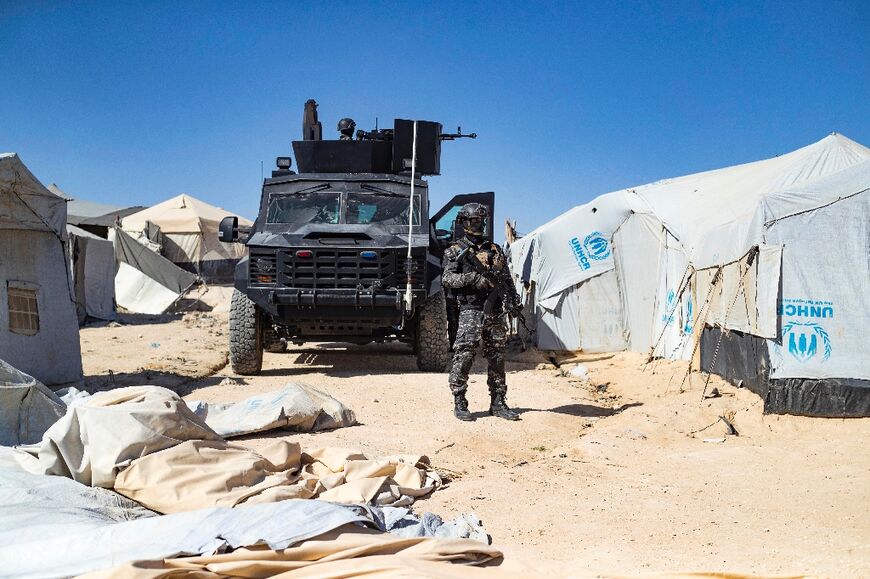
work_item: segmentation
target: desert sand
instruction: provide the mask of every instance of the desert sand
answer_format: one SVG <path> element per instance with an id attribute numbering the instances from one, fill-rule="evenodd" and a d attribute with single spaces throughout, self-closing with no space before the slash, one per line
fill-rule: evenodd
<path id="1" fill-rule="evenodd" d="M 227 324 L 224 306 L 212 312 L 134 319 L 81 329 L 87 389 L 95 390 L 135 384 L 156 384 L 173 388 L 190 400 L 234 401 L 296 381 L 315 385 L 355 409 L 359 426 L 307 435 L 272 432 L 240 439 L 254 449 L 277 437 L 288 437 L 309 448 L 329 445 L 356 448 L 373 455 L 426 453 L 450 483 L 413 507 L 447 517 L 473 510 L 483 521 L 496 547 L 532 568 L 568 570 L 576 575 L 629 574 L 665 571 L 713 571 L 775 575 L 808 574 L 835 577 L 870 577 L 870 456 L 865 445 L 870 435 L 870 419 L 846 420 L 764 415 L 760 398 L 712 376 L 703 399 L 706 374 L 688 373 L 686 362 L 648 361 L 640 354 L 581 355 L 557 368 L 540 352 L 511 350 L 508 363 L 509 403 L 523 414 L 520 423 L 488 417 L 485 366 L 476 362 L 468 396 L 478 420 L 465 424 L 454 419 L 446 374 L 418 373 L 409 347 L 401 344 L 302 344 L 283 354 L 265 354 L 263 373 L 253 377 L 234 376 L 227 363 Z M 579 362 L 588 370 L 588 379 L 575 378 L 570 371 Z M 733 436 L 721 415 L 737 430 Z"/>

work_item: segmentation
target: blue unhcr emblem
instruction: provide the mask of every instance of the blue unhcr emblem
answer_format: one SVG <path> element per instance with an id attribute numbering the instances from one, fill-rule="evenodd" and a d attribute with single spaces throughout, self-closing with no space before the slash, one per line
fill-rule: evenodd
<path id="1" fill-rule="evenodd" d="M 829 335 L 821 326 L 815 323 L 788 322 L 783 328 L 783 341 L 789 352 L 798 362 L 805 363 L 817 355 L 819 348 L 819 338 L 823 344 L 822 361 L 829 359 L 832 351 Z"/>
<path id="2" fill-rule="evenodd" d="M 662 315 L 662 322 L 667 326 L 674 322 L 675 317 L 674 312 L 676 304 L 676 295 L 674 290 L 669 290 L 667 296 L 664 311 Z"/>
<path id="3" fill-rule="evenodd" d="M 599 232 L 593 232 L 585 237 L 583 244 L 590 258 L 596 260 L 604 260 L 610 256 L 611 252 L 607 238 Z"/>
<path id="4" fill-rule="evenodd" d="M 682 332 L 684 334 L 691 334 L 693 329 L 693 303 L 690 297 L 686 305 L 686 312 L 685 321 Z"/>

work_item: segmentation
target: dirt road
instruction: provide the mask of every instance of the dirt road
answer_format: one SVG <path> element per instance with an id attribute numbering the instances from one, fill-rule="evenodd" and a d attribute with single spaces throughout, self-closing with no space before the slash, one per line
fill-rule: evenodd
<path id="1" fill-rule="evenodd" d="M 107 370 L 112 367 L 115 384 L 160 383 L 174 388 L 191 400 L 234 401 L 296 381 L 317 385 L 355 410 L 360 426 L 311 435 L 290 435 L 305 447 L 334 445 L 357 448 L 372 455 L 427 453 L 437 467 L 455 473 L 450 484 L 414 506 L 447 517 L 466 511 L 477 512 L 496 544 L 510 556 L 540 567 L 570 568 L 579 574 L 701 570 L 772 574 L 812 573 L 834 577 L 870 577 L 870 454 L 867 450 L 870 420 L 828 420 L 763 415 L 758 397 L 714 379 L 708 384 L 722 395 L 702 401 L 703 378 L 696 373 L 680 388 L 687 371 L 684 363 L 660 362 L 645 367 L 641 356 L 625 353 L 585 363 L 590 379 L 584 382 L 543 361 L 539 353 L 513 353 L 508 364 L 509 402 L 522 413 L 522 422 L 512 423 L 484 415 L 488 403 L 483 366 L 476 365 L 469 396 L 476 423 L 455 421 L 445 375 L 417 373 L 409 348 L 401 345 L 348 346 L 337 344 L 295 347 L 287 354 L 266 354 L 263 375 L 232 381 L 229 368 L 222 368 L 226 345 L 224 314 L 189 314 L 184 318 L 134 326 L 85 328 L 81 333 L 89 387 L 110 387 Z M 283 433 L 276 433 L 241 440 L 254 448 Z M 729 435 L 720 416 L 726 417 L 740 435 Z"/>

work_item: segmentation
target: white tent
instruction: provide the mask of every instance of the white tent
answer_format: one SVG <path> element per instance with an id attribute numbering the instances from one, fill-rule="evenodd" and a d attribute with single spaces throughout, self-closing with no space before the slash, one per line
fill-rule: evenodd
<path id="1" fill-rule="evenodd" d="M 178 301 L 196 283 L 196 276 L 182 269 L 136 240 L 121 229 L 113 229 L 114 255 L 118 265 L 117 272 L 114 277 L 114 286 L 117 304 L 132 313 L 159 314 L 164 312 Z"/>
<path id="2" fill-rule="evenodd" d="M 197 273 L 206 280 L 231 281 L 236 262 L 244 256 L 245 248 L 242 244 L 229 244 L 218 241 L 218 225 L 223 218 L 232 214 L 188 195 L 183 194 L 123 218 L 122 229 L 134 236 L 144 236 L 159 243 L 162 248 L 162 254 L 174 263 L 189 271 Z M 239 217 L 239 225 L 245 227 L 252 225 L 251 221 Z"/>
<path id="3" fill-rule="evenodd" d="M 870 342 L 862 338 L 870 301 L 867 287 L 870 208 L 869 149 L 836 133 L 809 146 L 771 159 L 663 181 L 604 195 L 555 219 L 513 245 L 514 272 L 525 281 L 534 282 L 539 342 L 541 348 L 596 351 L 628 349 L 665 357 L 689 359 L 700 352 L 705 371 L 713 365 L 712 351 L 720 349 L 725 329 L 760 338 L 763 348 L 757 347 L 758 364 L 744 359 L 746 369 L 735 373 L 720 365 L 712 370 L 744 382 L 752 365 L 758 391 L 767 396 L 778 380 L 798 379 L 835 380 L 843 386 L 870 379 Z M 824 397 L 816 382 L 814 400 L 779 396 L 783 409 L 818 408 Z M 734 357 L 749 350 L 745 343 L 735 347 Z"/>
<path id="4" fill-rule="evenodd" d="M 67 262 L 66 201 L 46 189 L 30 172 L 15 153 L 0 154 L 0 354 L 6 362 L 48 385 L 76 382 L 82 378 L 81 357 L 73 288 Z"/>
<path id="5" fill-rule="evenodd" d="M 69 239 L 70 259 L 78 320 L 83 323 L 87 317 L 105 320 L 115 320 L 115 299 L 114 280 L 116 267 L 113 243 L 78 227 L 67 224 L 67 230 Z"/>

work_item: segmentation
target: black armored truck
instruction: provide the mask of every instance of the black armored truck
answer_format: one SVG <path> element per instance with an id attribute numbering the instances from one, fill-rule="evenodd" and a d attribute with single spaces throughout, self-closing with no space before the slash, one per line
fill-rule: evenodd
<path id="1" fill-rule="evenodd" d="M 392 129 L 356 130 L 351 118 L 339 121 L 340 140 L 324 140 L 314 100 L 309 100 L 303 116 L 303 139 L 292 143 L 298 172 L 293 170 L 291 157 L 279 157 L 270 178 L 264 179 L 258 216 L 250 230 L 239 230 L 237 217 L 226 217 L 220 225 L 220 241 L 245 243 L 248 255 L 237 263 L 229 321 L 230 357 L 233 370 L 240 374 L 257 374 L 262 368 L 263 351 L 282 352 L 288 343 L 329 342 L 365 343 L 391 341 L 408 342 L 416 355 L 418 367 L 424 371 L 444 371 L 449 362 L 448 310 L 453 310 L 440 285 L 442 253 L 453 240 L 455 218 L 463 204 L 475 202 L 490 207 L 487 234 L 492 236 L 493 192 L 457 195 L 431 216 L 427 182 L 421 177 L 440 174 L 440 149 L 442 141 L 477 135 L 442 132 L 442 125 L 431 121 L 395 119 Z"/>

